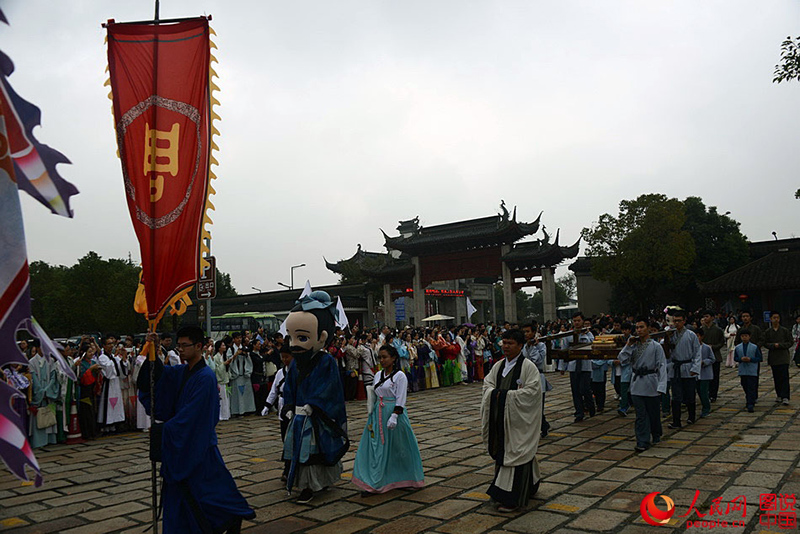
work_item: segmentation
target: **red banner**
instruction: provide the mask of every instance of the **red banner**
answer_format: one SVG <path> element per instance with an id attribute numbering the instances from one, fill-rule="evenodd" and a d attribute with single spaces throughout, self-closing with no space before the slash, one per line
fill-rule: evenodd
<path id="1" fill-rule="evenodd" d="M 115 124 L 128 207 L 140 247 L 143 268 L 142 281 L 146 295 L 148 319 L 155 319 L 176 294 L 191 287 L 199 277 L 200 240 L 208 188 L 211 140 L 210 107 L 210 43 L 208 22 L 204 17 L 192 20 L 161 25 L 108 23 L 108 58 Z"/>

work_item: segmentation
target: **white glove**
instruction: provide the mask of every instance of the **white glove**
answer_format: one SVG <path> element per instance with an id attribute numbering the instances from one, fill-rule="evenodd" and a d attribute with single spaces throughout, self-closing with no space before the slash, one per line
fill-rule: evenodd
<path id="1" fill-rule="evenodd" d="M 265 416 L 269 414 L 270 408 L 267 406 L 266 406 L 262 409 L 261 414 L 261 416 Z"/>
<path id="2" fill-rule="evenodd" d="M 287 411 L 289 412 L 286 412 L 286 418 L 289 422 L 290 421 L 293 419 L 294 415 L 295 414 L 291 411 Z"/>
<path id="3" fill-rule="evenodd" d="M 387 422 L 387 428 L 390 429 L 394 429 L 397 425 L 397 421 L 398 417 L 396 413 L 392 413 L 389 418 Z"/>

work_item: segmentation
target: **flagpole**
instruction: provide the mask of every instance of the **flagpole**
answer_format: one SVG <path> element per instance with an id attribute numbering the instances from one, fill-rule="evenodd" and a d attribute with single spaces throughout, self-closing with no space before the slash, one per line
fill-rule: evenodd
<path id="1" fill-rule="evenodd" d="M 158 497 L 156 461 L 151 456 L 151 494 L 152 522 L 153 534 L 158 534 Z M 150 399 L 151 417 L 153 424 L 156 420 L 156 395 L 155 382 L 156 348 L 154 344 L 150 348 Z M 157 96 L 158 85 L 157 81 L 158 75 L 158 34 L 156 33 L 154 41 L 153 56 L 153 96 Z M 160 0 L 155 0 L 154 24 L 159 26 L 160 10 Z M 158 106 L 152 105 L 154 128 L 158 129 L 157 116 Z M 156 143 L 154 139 L 151 148 L 151 160 L 155 168 L 156 156 L 155 151 Z M 155 239 L 151 237 L 151 258 L 155 258 Z M 156 322 L 152 320 L 150 331 L 154 334 L 157 326 Z M 152 218 L 155 214 L 154 204 L 151 199 L 150 208 Z M 150 447 L 152 455 L 152 436 L 151 434 Z"/>

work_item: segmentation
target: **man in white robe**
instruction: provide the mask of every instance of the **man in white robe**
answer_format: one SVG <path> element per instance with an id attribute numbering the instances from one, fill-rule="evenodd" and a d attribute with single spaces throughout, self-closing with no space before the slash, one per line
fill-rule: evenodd
<path id="1" fill-rule="evenodd" d="M 121 379 L 127 377 L 128 371 L 127 358 L 123 359 L 113 354 L 115 339 L 111 336 L 107 336 L 104 340 L 103 348 L 97 362 L 103 375 L 103 388 L 98 408 L 98 423 L 104 425 L 102 431 L 107 432 L 116 430 L 116 424 L 125 421 L 124 402 L 121 387 Z"/>
<path id="2" fill-rule="evenodd" d="M 521 355 L 525 341 L 523 333 L 518 328 L 503 331 L 502 340 L 504 358 L 495 364 L 484 380 L 481 411 L 483 441 L 495 462 L 495 477 L 487 492 L 492 499 L 499 503 L 498 512 L 512 512 L 525 505 L 538 489 L 541 476 L 538 463 L 535 457 L 540 439 L 542 412 L 542 390 L 540 374 L 535 364 Z"/>

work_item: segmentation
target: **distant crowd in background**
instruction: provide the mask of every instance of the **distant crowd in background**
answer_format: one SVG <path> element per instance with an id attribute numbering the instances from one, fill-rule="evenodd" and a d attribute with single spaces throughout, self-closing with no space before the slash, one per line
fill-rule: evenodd
<path id="1" fill-rule="evenodd" d="M 637 322 L 645 321 L 651 333 L 674 327 L 666 313 L 653 313 L 643 317 L 605 315 L 585 318 L 579 313 L 571 320 L 493 324 L 392 328 L 350 328 L 336 331 L 327 348 L 338 362 L 346 400 L 364 399 L 364 388 L 373 384 L 375 373 L 380 370 L 378 352 L 386 344 L 398 350 L 401 371 L 406 375 L 409 393 L 483 380 L 495 362 L 503 358 L 502 333 L 518 327 L 526 334 L 525 357 L 534 360 L 541 373 L 557 371 L 576 373 L 573 395 L 576 422 L 606 409 L 606 383 L 612 383 L 620 417 L 632 409 L 630 360 L 590 360 L 577 366 L 546 361 L 545 336 L 571 330 L 578 320 L 586 330 L 584 341 L 601 335 L 634 336 Z M 28 357 L 28 364 L 4 367 L 3 379 L 26 395 L 26 401 L 16 399 L 14 407 L 25 421 L 33 448 L 66 441 L 77 428 L 69 423 L 75 410 L 81 438 L 90 440 L 109 433 L 149 429 L 150 421 L 137 397 L 136 382 L 146 355 L 141 353 L 143 340 L 110 334 L 101 337 L 83 336 L 78 343 L 67 343 L 62 354 L 73 367 L 77 380 L 71 380 L 54 361 L 44 358 L 38 340 L 19 341 L 19 348 Z M 789 403 L 788 367 L 793 363 L 800 368 L 800 317 L 794 318 L 789 328 L 782 326 L 780 314 L 773 314 L 770 325 L 756 326 L 750 313 L 728 314 L 698 311 L 685 314 L 686 330 L 699 334 L 700 344 L 709 347 L 700 365 L 690 399 L 684 391 L 679 392 L 678 406 L 693 406 L 695 393 L 701 399 L 701 418 L 707 415 L 719 389 L 720 366 L 737 367 L 741 376 L 758 376 L 762 359 L 772 367 L 777 402 Z M 281 333 L 235 332 L 216 342 L 208 337 L 203 349 L 204 361 L 216 374 L 220 399 L 220 420 L 279 410 L 285 368 L 291 363 L 291 352 Z M 182 360 L 170 334 L 162 334 L 158 340 L 157 356 L 167 365 L 179 365 Z M 748 410 L 756 402 L 757 394 L 750 379 L 742 380 Z M 660 398 L 664 413 L 675 412 L 669 389 Z M 572 336 L 549 341 L 552 349 L 566 349 L 572 341 Z M 543 417 L 542 435 L 546 437 L 548 425 Z"/>

